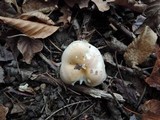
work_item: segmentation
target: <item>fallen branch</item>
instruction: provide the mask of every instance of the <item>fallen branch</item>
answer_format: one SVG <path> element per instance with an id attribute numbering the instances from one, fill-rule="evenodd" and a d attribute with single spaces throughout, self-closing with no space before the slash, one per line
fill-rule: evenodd
<path id="1" fill-rule="evenodd" d="M 97 89 L 95 88 L 91 88 L 81 85 L 77 85 L 73 86 L 69 85 L 65 85 L 67 86 L 66 88 L 63 82 L 59 79 L 57 79 L 48 74 L 44 74 L 36 75 L 34 74 L 32 75 L 34 79 L 31 80 L 47 83 L 50 84 L 54 86 L 60 85 L 61 86 L 65 87 L 66 90 L 67 89 L 71 89 L 77 92 L 83 93 L 92 97 L 97 98 L 103 98 L 109 100 L 115 99 L 114 98 L 111 94 L 106 92 L 107 91 Z M 116 93 L 113 93 L 115 97 L 118 101 L 123 102 L 125 101 L 121 95 Z"/>

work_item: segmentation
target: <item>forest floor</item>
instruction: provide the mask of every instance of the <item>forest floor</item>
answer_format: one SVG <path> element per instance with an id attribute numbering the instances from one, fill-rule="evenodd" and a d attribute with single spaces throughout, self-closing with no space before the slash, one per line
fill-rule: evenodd
<path id="1" fill-rule="evenodd" d="M 0 94 L 0 120 L 160 120 L 160 85 L 159 60 L 160 56 L 159 52 L 160 18 L 160 0 L 76 0 L 46 0 L 1 0 L 0 3 Z M 65 84 L 60 76 L 60 71 L 63 51 L 75 40 L 85 40 L 99 50 L 104 60 L 107 77 L 100 85 L 93 87 L 88 86 L 84 83 L 80 84 L 77 82 L 73 85 Z"/>

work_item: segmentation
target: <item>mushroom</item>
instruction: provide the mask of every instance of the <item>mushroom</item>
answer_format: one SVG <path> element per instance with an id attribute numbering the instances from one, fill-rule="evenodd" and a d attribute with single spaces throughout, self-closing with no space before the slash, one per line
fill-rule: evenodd
<path id="1" fill-rule="evenodd" d="M 99 85 L 105 80 L 107 75 L 106 76 L 105 66 L 102 55 L 101 54 L 97 48 L 90 44 L 86 41 L 85 40 L 81 41 L 78 40 L 71 43 L 65 50 L 62 55 L 62 59 L 61 57 L 62 63 L 60 69 L 60 76 L 64 83 L 72 85 L 74 85 L 78 80 L 81 85 L 83 81 L 84 81 L 86 85 L 94 87 L 95 86 Z"/>

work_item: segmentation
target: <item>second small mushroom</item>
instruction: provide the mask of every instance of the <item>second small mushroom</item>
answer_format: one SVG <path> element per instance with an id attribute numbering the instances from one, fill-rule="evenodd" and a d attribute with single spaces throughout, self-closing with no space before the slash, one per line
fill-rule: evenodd
<path id="1" fill-rule="evenodd" d="M 106 76 L 105 66 L 102 55 L 101 54 L 97 48 L 90 44 L 86 41 L 74 41 L 67 47 L 63 53 L 62 58 L 61 57 L 62 62 L 60 70 L 60 76 L 63 81 L 67 84 L 71 84 L 73 85 L 78 81 L 79 81 L 81 85 L 83 81 L 84 81 L 86 85 L 94 87 L 95 86 L 99 85 L 105 80 L 107 75 Z"/>

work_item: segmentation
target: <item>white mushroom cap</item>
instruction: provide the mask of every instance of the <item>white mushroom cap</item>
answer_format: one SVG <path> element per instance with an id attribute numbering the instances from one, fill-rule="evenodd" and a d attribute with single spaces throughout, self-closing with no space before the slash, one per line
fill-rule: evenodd
<path id="1" fill-rule="evenodd" d="M 60 76 L 63 81 L 67 84 L 72 84 L 73 86 L 75 82 L 80 81 L 80 84 L 84 81 L 86 85 L 91 86 L 96 86 L 100 84 L 105 80 L 107 75 L 106 76 L 105 66 L 102 55 L 101 54 L 97 48 L 90 44 L 86 41 L 74 41 L 67 47 L 63 53 L 62 58 L 62 62 L 60 70 Z"/>

